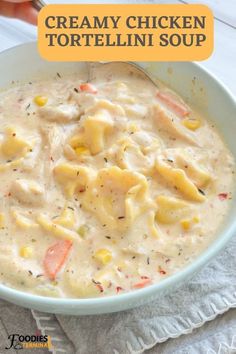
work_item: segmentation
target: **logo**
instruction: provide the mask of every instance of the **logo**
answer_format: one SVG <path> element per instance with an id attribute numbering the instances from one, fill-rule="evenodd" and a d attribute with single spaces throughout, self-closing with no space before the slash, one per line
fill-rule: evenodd
<path id="1" fill-rule="evenodd" d="M 51 338 L 50 336 L 46 335 L 42 335 L 40 331 L 33 335 L 23 335 L 18 333 L 10 334 L 8 337 L 8 342 L 9 340 L 8 346 L 4 348 L 6 349 L 10 349 L 12 348 L 16 350 L 27 349 L 43 348 L 47 348 L 48 349 L 52 347 Z"/>

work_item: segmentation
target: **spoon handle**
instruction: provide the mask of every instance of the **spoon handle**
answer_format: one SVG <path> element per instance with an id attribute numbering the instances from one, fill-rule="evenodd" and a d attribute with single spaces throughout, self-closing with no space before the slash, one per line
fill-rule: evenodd
<path id="1" fill-rule="evenodd" d="M 32 4 L 34 8 L 38 11 L 40 11 L 43 7 L 47 5 L 43 0 L 32 0 Z"/>
<path id="2" fill-rule="evenodd" d="M 147 72 L 145 68 L 142 67 L 137 63 L 129 61 L 101 61 L 99 62 L 87 62 L 88 82 L 90 81 L 94 78 L 93 75 L 94 70 L 99 69 L 99 67 L 106 66 L 113 66 L 113 68 L 116 72 L 116 70 L 115 66 L 119 66 L 122 65 L 129 69 L 134 73 L 145 78 L 151 82 L 158 90 L 159 86 L 156 80 Z M 116 69 L 119 70 L 119 68 Z"/>

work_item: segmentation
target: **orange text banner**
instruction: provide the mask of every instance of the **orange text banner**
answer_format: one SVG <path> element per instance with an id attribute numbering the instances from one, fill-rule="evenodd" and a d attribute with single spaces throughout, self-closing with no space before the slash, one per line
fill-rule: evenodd
<path id="1" fill-rule="evenodd" d="M 82 4 L 70 5 L 49 5 L 40 10 L 38 21 L 38 45 L 41 56 L 49 61 L 102 61 L 106 60 L 143 61 L 198 61 L 207 59 L 213 51 L 213 16 L 211 10 L 203 5 L 160 5 L 156 4 L 142 5 Z"/>

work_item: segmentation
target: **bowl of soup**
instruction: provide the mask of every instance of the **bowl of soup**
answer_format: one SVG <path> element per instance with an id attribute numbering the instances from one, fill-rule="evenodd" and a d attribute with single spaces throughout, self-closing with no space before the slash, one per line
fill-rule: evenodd
<path id="1" fill-rule="evenodd" d="M 0 297 L 16 304 L 48 312 L 68 314 L 94 314 L 118 311 L 138 306 L 171 292 L 189 278 L 222 249 L 235 230 L 235 201 L 234 196 L 236 147 L 234 133 L 236 129 L 235 100 L 225 87 L 209 73 L 195 63 L 139 63 L 151 76 L 157 85 L 124 64 L 51 63 L 41 60 L 35 43 L 28 43 L 0 53 L 1 72 L 0 79 L 0 189 L 2 198 L 0 204 Z"/>

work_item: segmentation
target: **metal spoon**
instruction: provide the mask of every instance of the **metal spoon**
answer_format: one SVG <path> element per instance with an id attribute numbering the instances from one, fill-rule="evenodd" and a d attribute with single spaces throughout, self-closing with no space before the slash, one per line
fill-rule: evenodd
<path id="1" fill-rule="evenodd" d="M 106 61 L 102 62 L 89 62 L 87 63 L 88 69 L 88 81 L 91 81 L 93 78 L 93 71 L 97 69 L 102 66 L 113 66 L 115 68 L 116 65 L 121 66 L 119 65 L 125 66 L 129 69 L 131 69 L 132 73 L 136 73 L 138 76 L 142 76 L 146 79 L 147 79 L 157 88 L 158 88 L 158 84 L 157 83 L 147 72 L 147 71 L 138 64 L 130 61 Z"/>
<path id="2" fill-rule="evenodd" d="M 32 6 L 38 11 L 40 11 L 43 7 L 47 5 L 43 0 L 32 0 Z"/>
<path id="3" fill-rule="evenodd" d="M 151 82 L 154 86 L 158 88 L 158 85 L 146 71 L 145 69 L 140 66 L 136 63 L 128 61 L 121 61 L 107 62 L 103 61 L 105 62 L 88 62 L 88 81 L 92 81 L 92 69 L 99 66 L 100 65 L 105 66 L 103 65 L 109 66 L 107 65 L 113 66 L 122 64 L 132 69 L 132 72 L 136 72 L 139 76 L 143 76 Z M 32 4 L 35 9 L 39 11 L 47 4 L 42 0 L 32 0 Z"/>

